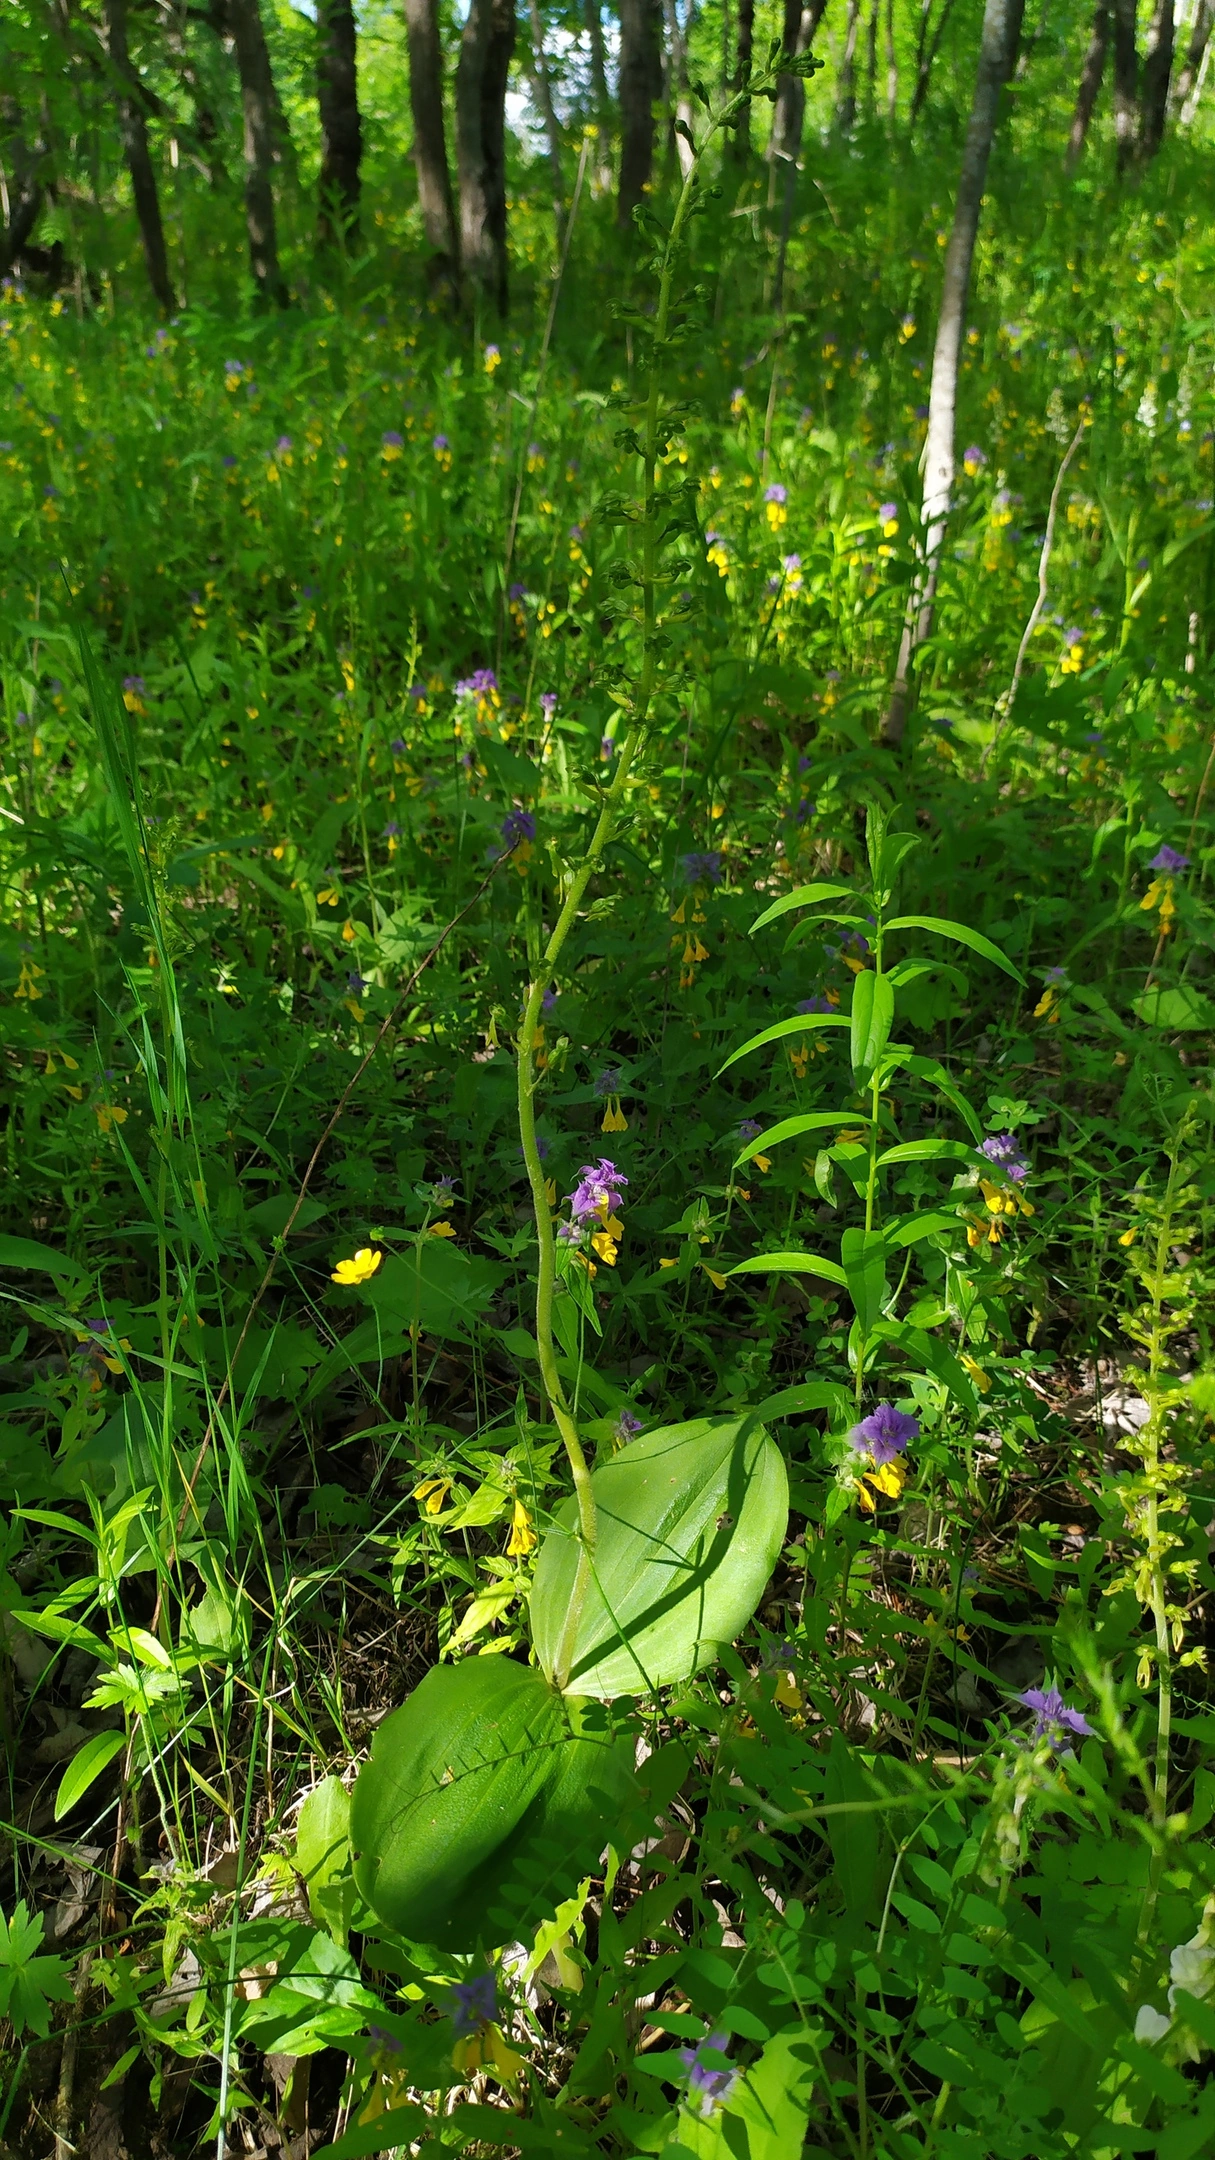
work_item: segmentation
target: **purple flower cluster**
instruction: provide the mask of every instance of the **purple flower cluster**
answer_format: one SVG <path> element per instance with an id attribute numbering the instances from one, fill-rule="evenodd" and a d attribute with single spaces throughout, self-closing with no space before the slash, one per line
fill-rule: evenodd
<path id="1" fill-rule="evenodd" d="M 1069 1735 L 1092 1736 L 1093 1729 L 1082 1713 L 1065 1703 L 1058 1687 L 1047 1689 L 1032 1688 L 1018 1694 L 1016 1700 L 1035 1713 L 1031 1737 L 1034 1741 L 1047 1740 L 1052 1750 L 1057 1753 L 1069 1745 Z"/>
<path id="2" fill-rule="evenodd" d="M 892 1461 L 906 1450 L 908 1444 L 920 1434 L 920 1423 L 914 1416 L 898 1411 L 889 1401 L 878 1405 L 876 1409 L 851 1429 L 848 1436 L 850 1444 L 858 1454 L 868 1454 L 875 1466 L 879 1467 Z"/>
<path id="3" fill-rule="evenodd" d="M 786 503 L 788 491 L 786 487 L 779 483 L 773 483 L 766 488 L 764 494 L 764 501 L 782 505 Z"/>
<path id="4" fill-rule="evenodd" d="M 799 1002 L 795 1010 L 800 1014 L 829 1013 L 835 1009 L 828 998 L 820 993 L 816 993 L 811 996 Z"/>
<path id="5" fill-rule="evenodd" d="M 683 875 L 688 884 L 702 884 L 716 885 L 720 882 L 722 871 L 722 856 L 719 850 L 687 852 L 682 858 Z"/>
<path id="6" fill-rule="evenodd" d="M 729 2036 L 712 2032 L 696 2046 L 680 2048 L 679 2054 L 686 2070 L 688 2103 L 690 2111 L 708 2119 L 729 2100 L 741 2074 L 724 2060 Z"/>
<path id="7" fill-rule="evenodd" d="M 451 1989 L 453 2023 L 457 2037 L 466 2037 L 494 2019 L 497 2009 L 495 1975 L 491 1970 L 474 1975 L 469 1981 L 454 1983 Z"/>
<path id="8" fill-rule="evenodd" d="M 620 1412 L 614 1428 L 614 1436 L 619 1444 L 625 1444 L 642 1430 L 642 1421 L 631 1411 L 625 1409 Z"/>
<path id="9" fill-rule="evenodd" d="M 619 1192 L 630 1182 L 608 1159 L 600 1159 L 597 1164 L 583 1166 L 578 1174 L 578 1182 L 570 1197 L 571 1215 L 575 1225 L 603 1218 L 604 1214 L 614 1212 L 619 1205 Z"/>
<path id="10" fill-rule="evenodd" d="M 1159 872 L 1178 874 L 1188 868 L 1190 858 L 1184 854 L 1177 851 L 1167 844 L 1163 844 L 1147 866 L 1152 870 Z"/>
<path id="11" fill-rule="evenodd" d="M 533 843 L 536 836 L 536 819 L 532 813 L 516 806 L 508 813 L 501 826 L 501 838 L 506 848 L 510 849 L 521 843 Z"/>
<path id="12" fill-rule="evenodd" d="M 741 1140 L 748 1141 L 755 1139 L 763 1129 L 760 1120 L 748 1117 L 741 1120 L 738 1126 L 738 1133 Z"/>
<path id="13" fill-rule="evenodd" d="M 499 687 L 496 675 L 492 669 L 484 668 L 473 671 L 471 677 L 455 682 L 455 694 L 457 698 L 476 698 L 493 691 Z"/>
<path id="14" fill-rule="evenodd" d="M 978 1152 L 991 1164 L 1005 1173 L 1012 1183 L 1021 1184 L 1027 1179 L 1030 1169 L 1028 1158 L 1024 1156 L 1014 1135 L 1008 1132 L 990 1136 L 979 1144 Z"/>

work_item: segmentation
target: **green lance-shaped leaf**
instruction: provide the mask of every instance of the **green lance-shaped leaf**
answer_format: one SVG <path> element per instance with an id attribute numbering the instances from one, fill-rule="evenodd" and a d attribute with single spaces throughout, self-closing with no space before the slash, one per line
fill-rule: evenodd
<path id="1" fill-rule="evenodd" d="M 852 1227 L 844 1231 L 841 1238 L 841 1256 L 848 1289 L 862 1333 L 867 1335 L 881 1317 L 887 1294 L 885 1267 L 886 1241 L 881 1231 Z"/>
<path id="2" fill-rule="evenodd" d="M 23 1272 L 38 1272 L 64 1278 L 80 1278 L 86 1273 L 79 1263 L 34 1240 L 6 1234 L 0 1237 L 0 1268 Z"/>
<path id="3" fill-rule="evenodd" d="M 748 1054 L 759 1048 L 810 1029 L 826 1027 L 846 1027 L 850 1024 L 847 1016 L 835 1013 L 814 1013 L 794 1016 L 772 1025 L 751 1039 L 731 1055 L 719 1069 L 719 1075 Z"/>
<path id="4" fill-rule="evenodd" d="M 371 1757 L 356 1780 L 350 1814 L 350 1837 L 358 1890 L 383 1920 L 413 1940 L 460 1953 L 521 1938 L 545 1918 L 597 1860 L 632 1789 L 632 1736 L 615 1728 L 602 1703 L 560 1697 L 537 1671 L 498 1655 L 432 1669 L 411 1697 L 377 1731 Z"/>
<path id="5" fill-rule="evenodd" d="M 125 1732 L 107 1731 L 92 1735 L 69 1761 L 61 1779 L 54 1804 L 54 1818 L 57 1823 L 71 1811 L 96 1780 L 127 1744 Z"/>
<path id="6" fill-rule="evenodd" d="M 941 1138 L 925 1138 L 920 1140 L 898 1143 L 883 1151 L 877 1158 L 877 1168 L 909 1162 L 945 1159 L 963 1162 L 974 1162 L 979 1160 L 976 1150 L 959 1141 Z"/>
<path id="7" fill-rule="evenodd" d="M 970 926 L 948 919 L 930 916 L 910 915 L 889 920 L 884 926 L 884 934 L 889 935 L 901 930 L 918 929 L 945 936 L 965 945 L 991 962 L 1020 984 L 1024 984 L 1024 978 L 1015 966 L 990 939 Z"/>
<path id="8" fill-rule="evenodd" d="M 750 934 L 754 934 L 775 920 L 797 908 L 841 897 L 859 899 L 853 888 L 842 884 L 820 882 L 801 887 L 779 899 L 760 915 L 750 927 Z"/>
<path id="9" fill-rule="evenodd" d="M 843 1287 L 847 1280 L 844 1269 L 836 1263 L 818 1255 L 796 1251 L 783 1251 L 757 1255 L 727 1270 L 728 1276 L 776 1273 L 814 1275 Z"/>
<path id="10" fill-rule="evenodd" d="M 599 1523 L 593 1570 L 570 1664 L 570 1690 L 608 1700 L 627 1693 L 637 1694 L 690 1675 L 713 1659 L 720 1644 L 731 1642 L 753 1614 L 770 1576 L 787 1527 L 788 1489 L 784 1463 L 769 1435 L 754 1419 L 701 1419 L 651 1432 L 599 1465 L 592 1476 Z M 541 1547 L 531 1599 L 532 1634 L 541 1667 L 553 1674 L 572 1592 L 579 1553 L 576 1509 L 570 1500 L 560 1510 Z"/>
<path id="11" fill-rule="evenodd" d="M 851 1036 L 850 1041 L 851 1061 L 854 1081 L 858 1087 L 864 1084 L 872 1073 L 889 1038 L 894 1014 L 894 991 L 887 977 L 867 968 L 855 977 L 850 1020 Z"/>
<path id="12" fill-rule="evenodd" d="M 809 1113 L 787 1118 L 762 1132 L 749 1142 L 734 1160 L 736 1167 L 786 1140 L 802 1136 L 807 1132 L 833 1128 L 840 1125 L 856 1124 L 856 1113 L 842 1110 Z"/>

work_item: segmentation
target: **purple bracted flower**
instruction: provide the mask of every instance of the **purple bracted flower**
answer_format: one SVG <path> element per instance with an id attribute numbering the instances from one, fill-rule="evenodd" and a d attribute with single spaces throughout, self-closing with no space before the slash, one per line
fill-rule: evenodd
<path id="1" fill-rule="evenodd" d="M 516 807 L 508 813 L 501 826 L 501 838 L 507 848 L 512 848 L 521 843 L 533 843 L 536 836 L 536 821 L 532 812 Z"/>
<path id="2" fill-rule="evenodd" d="M 389 821 L 384 828 L 382 837 L 389 838 L 395 838 L 399 837 L 401 830 L 400 824 L 395 821 Z"/>
<path id="3" fill-rule="evenodd" d="M 610 1161 L 601 1158 L 598 1164 L 583 1166 L 578 1175 L 578 1182 L 570 1197 L 571 1215 L 576 1224 L 602 1218 L 613 1211 L 619 1205 L 619 1190 L 627 1186 L 629 1181 Z"/>
<path id="4" fill-rule="evenodd" d="M 407 745 L 403 737 L 398 737 L 394 738 L 390 745 L 390 750 L 394 756 L 400 756 L 405 754 L 407 750 Z"/>
<path id="5" fill-rule="evenodd" d="M 614 1436 L 618 1443 L 625 1444 L 642 1430 L 642 1421 L 626 1408 L 620 1412 L 614 1428 Z"/>
<path id="6" fill-rule="evenodd" d="M 362 994 L 366 987 L 366 980 L 358 971 L 350 971 L 347 975 L 347 988 L 356 997 Z"/>
<path id="7" fill-rule="evenodd" d="M 449 439 L 442 433 L 434 435 L 432 442 L 432 448 L 437 453 L 444 452 L 450 448 Z"/>
<path id="8" fill-rule="evenodd" d="M 621 1075 L 618 1068 L 607 1067 L 598 1075 L 593 1085 L 595 1096 L 602 1099 L 619 1092 L 621 1084 Z"/>
<path id="9" fill-rule="evenodd" d="M 398 430 L 388 430 L 382 434 L 382 448 L 403 448 L 404 442 L 403 436 Z"/>
<path id="10" fill-rule="evenodd" d="M 690 884 L 704 883 L 714 885 L 720 883 L 722 867 L 722 856 L 719 850 L 687 852 L 681 859 L 682 869 L 685 880 Z"/>
<path id="11" fill-rule="evenodd" d="M 471 1980 L 454 1983 L 451 1989 L 453 2023 L 457 2037 L 466 2037 L 494 2019 L 497 2011 L 495 1974 L 491 1971 L 476 1974 Z"/>
<path id="12" fill-rule="evenodd" d="M 146 688 L 145 679 L 139 675 L 129 675 L 123 678 L 122 690 L 138 695 L 144 695 Z"/>
<path id="13" fill-rule="evenodd" d="M 783 565 L 786 573 L 795 573 L 801 569 L 801 556 L 796 553 L 790 553 L 783 558 Z"/>
<path id="14" fill-rule="evenodd" d="M 275 449 L 278 454 L 286 454 L 291 452 L 293 446 L 291 436 L 283 435 L 276 440 Z"/>
<path id="15" fill-rule="evenodd" d="M 689 2110 L 703 2118 L 710 2118 L 728 2101 L 737 2083 L 740 2072 L 726 2063 L 724 2053 L 729 2037 L 723 2033 L 711 2033 L 695 2047 L 683 2047 L 678 2051 L 687 2073 L 687 2090 Z"/>
<path id="16" fill-rule="evenodd" d="M 851 1429 L 847 1438 L 857 1454 L 868 1454 L 876 1467 L 887 1464 L 904 1452 L 911 1441 L 920 1436 L 920 1422 L 912 1415 L 900 1412 L 890 1402 L 884 1402 Z"/>
<path id="17" fill-rule="evenodd" d="M 1012 1183 L 1021 1184 L 1027 1179 L 1030 1169 L 1029 1161 L 1022 1153 L 1014 1134 L 1006 1133 L 991 1135 L 979 1145 L 978 1151 L 989 1163 L 1005 1172 Z"/>
<path id="18" fill-rule="evenodd" d="M 1069 980 L 1066 968 L 1062 966 L 1054 966 L 1044 970 L 1042 978 L 1045 984 L 1056 987 L 1061 987 L 1068 984 Z"/>
<path id="19" fill-rule="evenodd" d="M 878 520 L 883 524 L 898 519 L 898 505 L 891 501 L 881 503 L 878 508 Z"/>
<path id="20" fill-rule="evenodd" d="M 540 706 L 546 717 L 551 720 L 559 700 L 555 692 L 545 692 L 540 695 Z"/>
<path id="21" fill-rule="evenodd" d="M 615 751 L 615 744 L 612 737 L 606 735 L 601 738 L 600 749 L 601 760 L 610 761 Z"/>
<path id="22" fill-rule="evenodd" d="M 783 505 L 787 500 L 788 489 L 780 483 L 774 483 L 765 488 L 763 501 Z"/>
<path id="23" fill-rule="evenodd" d="M 1164 843 L 1148 864 L 1149 869 L 1160 872 L 1176 874 L 1183 872 L 1189 865 L 1190 858 Z"/>
<path id="24" fill-rule="evenodd" d="M 1092 1736 L 1093 1729 L 1082 1713 L 1066 1703 L 1057 1687 L 1046 1690 L 1032 1688 L 1018 1693 L 1015 1699 L 1036 1714 L 1031 1736 L 1034 1741 L 1047 1740 L 1053 1752 L 1060 1752 L 1069 1745 L 1069 1735 Z"/>
<path id="25" fill-rule="evenodd" d="M 496 675 L 492 669 L 482 668 L 475 671 L 470 677 L 457 681 L 455 685 L 455 694 L 457 698 L 475 698 L 496 690 L 499 686 Z"/>
<path id="26" fill-rule="evenodd" d="M 817 993 L 799 1002 L 795 1010 L 800 1014 L 830 1013 L 835 1009 L 828 998 L 820 993 Z"/>
<path id="27" fill-rule="evenodd" d="M 559 992 L 551 986 L 544 990 L 541 1001 L 541 1009 L 545 1012 L 551 1011 L 555 1006 L 558 1000 Z"/>
<path id="28" fill-rule="evenodd" d="M 747 1116 L 738 1123 L 738 1136 L 744 1141 L 749 1141 L 757 1138 L 763 1128 L 760 1121 Z"/>

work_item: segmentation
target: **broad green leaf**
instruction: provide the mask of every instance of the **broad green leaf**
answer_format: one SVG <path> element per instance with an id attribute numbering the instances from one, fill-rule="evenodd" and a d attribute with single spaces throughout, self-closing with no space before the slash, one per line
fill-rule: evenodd
<path id="1" fill-rule="evenodd" d="M 930 916 L 911 915 L 893 919 L 884 925 L 884 934 L 892 934 L 900 930 L 919 929 L 949 937 L 965 945 L 994 964 L 1020 984 L 1025 982 L 1020 972 L 995 944 L 982 933 L 967 925 L 949 919 Z"/>
<path id="2" fill-rule="evenodd" d="M 843 1269 L 836 1263 L 818 1255 L 793 1251 L 759 1254 L 727 1270 L 728 1276 L 775 1273 L 815 1275 L 845 1287 L 847 1278 Z"/>
<path id="3" fill-rule="evenodd" d="M 719 1644 L 732 1642 L 755 1611 L 783 1542 L 787 1523 L 788 1491 L 784 1462 L 767 1432 L 753 1419 L 702 1418 L 646 1434 L 600 1464 L 592 1474 L 599 1526 L 593 1573 L 570 1662 L 570 1691 L 605 1698 L 641 1693 L 689 1676 L 715 1657 Z M 579 1558 L 576 1505 L 572 1499 L 563 1504 L 541 1546 L 531 1598 L 532 1631 L 537 1656 L 546 1675 L 555 1671 Z"/>
<path id="4" fill-rule="evenodd" d="M 1140 993 L 1132 1002 L 1137 1016 L 1144 1024 L 1174 1032 L 1215 1031 L 1215 1004 L 1198 990 L 1186 984 L 1149 989 Z"/>
<path id="5" fill-rule="evenodd" d="M 300 1809 L 297 1828 L 296 1866 L 311 1888 L 334 1880 L 346 1871 L 349 1858 L 350 1795 L 339 1778 L 329 1775 L 307 1795 Z"/>
<path id="6" fill-rule="evenodd" d="M 71 1759 L 63 1774 L 55 1797 L 54 1818 L 57 1823 L 70 1812 L 108 1765 L 128 1745 L 124 1731 L 105 1731 L 92 1735 Z"/>
<path id="7" fill-rule="evenodd" d="M 12 1618 L 31 1630 L 52 1640 L 85 1650 L 108 1667 L 112 1662 L 112 1652 L 109 1645 L 85 1626 L 51 1610 L 36 1612 L 22 1609 L 12 1612 Z"/>
<path id="8" fill-rule="evenodd" d="M 516 1939 L 554 1907 L 597 1859 L 632 1782 L 632 1738 L 614 1728 L 603 1705 L 558 1696 L 539 1671 L 502 1656 L 484 1656 L 432 1669 L 411 1697 L 377 1729 L 370 1760 L 359 1773 L 351 1802 L 350 1835 L 357 1888 L 382 1919 L 411 1939 L 460 1953 Z"/>
<path id="9" fill-rule="evenodd" d="M 832 1128 L 842 1124 L 856 1124 L 856 1114 L 843 1111 L 825 1111 L 790 1117 L 767 1129 L 749 1142 L 735 1160 L 735 1167 L 788 1139 L 799 1137 L 806 1132 Z"/>
<path id="10" fill-rule="evenodd" d="M 828 1027 L 847 1027 L 850 1023 L 846 1015 L 834 1013 L 814 1013 L 802 1015 L 795 1015 L 764 1030 L 731 1055 L 718 1070 L 718 1076 L 742 1058 L 759 1048 L 809 1029 Z"/>
<path id="11" fill-rule="evenodd" d="M 841 1257 L 848 1289 L 862 1333 L 866 1336 L 881 1317 L 887 1293 L 885 1270 L 886 1242 L 881 1231 L 850 1227 L 841 1236 Z"/>
<path id="12" fill-rule="evenodd" d="M 0 1234 L 0 1267 L 20 1272 L 38 1272 L 66 1278 L 83 1278 L 87 1272 L 78 1263 L 36 1241 L 19 1236 Z"/>
<path id="13" fill-rule="evenodd" d="M 976 1160 L 975 1151 L 964 1143 L 947 1139 L 924 1138 L 920 1140 L 896 1144 L 882 1152 L 878 1158 L 878 1168 L 906 1162 L 942 1159 L 970 1162 Z"/>
<path id="14" fill-rule="evenodd" d="M 853 888 L 845 885 L 822 882 L 804 886 L 776 901 L 752 923 L 749 934 L 753 935 L 771 922 L 797 908 L 841 897 L 859 899 Z"/>
<path id="15" fill-rule="evenodd" d="M 163 1672 L 173 1670 L 173 1659 L 162 1643 L 146 1629 L 138 1626 L 124 1626 L 111 1632 L 111 1639 L 118 1651 L 132 1654 L 141 1663 Z"/>
<path id="16" fill-rule="evenodd" d="M 869 968 L 855 976 L 850 1021 L 850 1050 L 854 1083 L 860 1088 L 872 1073 L 888 1041 L 894 1013 L 894 992 L 888 978 Z"/>

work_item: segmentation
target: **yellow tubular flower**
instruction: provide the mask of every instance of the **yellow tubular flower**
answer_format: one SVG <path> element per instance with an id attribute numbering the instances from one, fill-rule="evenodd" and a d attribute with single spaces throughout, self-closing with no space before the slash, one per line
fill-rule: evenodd
<path id="1" fill-rule="evenodd" d="M 423 1502 L 426 1514 L 432 1517 L 436 1516 L 441 1512 L 452 1489 L 452 1481 L 448 1478 L 437 1476 L 426 1480 L 413 1490 L 412 1497 Z"/>
<path id="2" fill-rule="evenodd" d="M 531 1518 L 522 1501 L 516 1497 L 513 1509 L 512 1526 L 507 1548 L 507 1555 L 512 1558 L 525 1556 L 535 1548 L 538 1542 Z"/>
<path id="3" fill-rule="evenodd" d="M 333 1281 L 345 1286 L 359 1285 L 370 1279 L 381 1265 L 383 1254 L 371 1248 L 362 1248 L 350 1259 L 340 1261 L 330 1277 Z"/>

